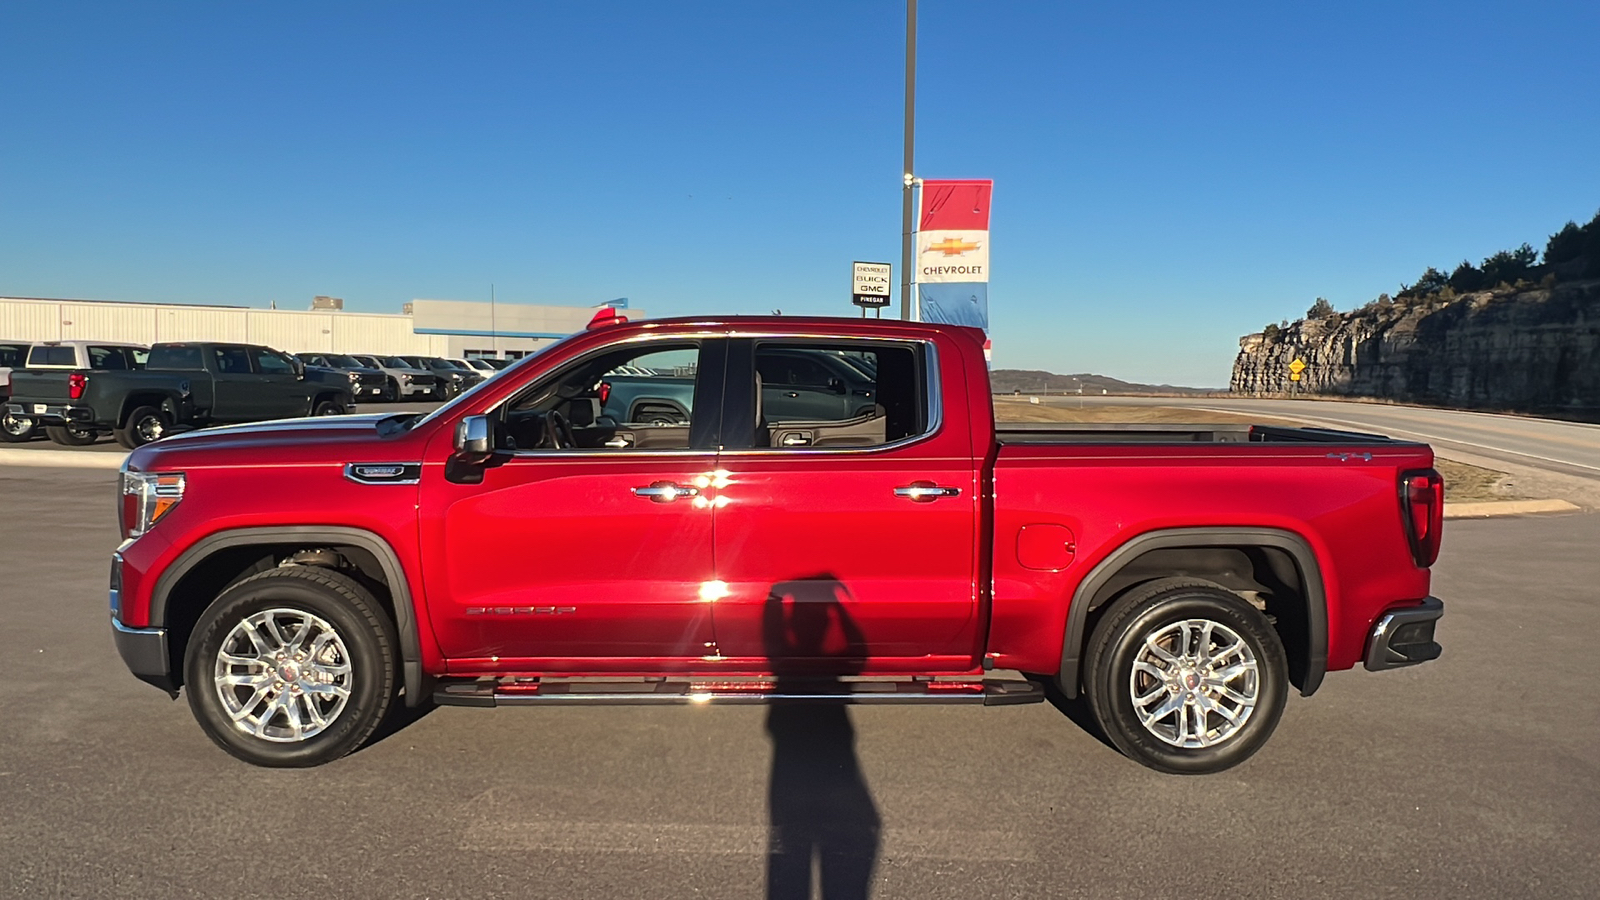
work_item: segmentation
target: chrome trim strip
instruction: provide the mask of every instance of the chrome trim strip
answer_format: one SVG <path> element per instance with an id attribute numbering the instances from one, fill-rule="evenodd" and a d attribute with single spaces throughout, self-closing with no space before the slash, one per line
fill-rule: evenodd
<path id="1" fill-rule="evenodd" d="M 112 623 L 114 630 L 123 634 L 134 635 L 159 636 L 165 635 L 167 629 L 161 628 L 135 628 L 127 626 L 122 623 L 116 618 L 112 618 Z"/>

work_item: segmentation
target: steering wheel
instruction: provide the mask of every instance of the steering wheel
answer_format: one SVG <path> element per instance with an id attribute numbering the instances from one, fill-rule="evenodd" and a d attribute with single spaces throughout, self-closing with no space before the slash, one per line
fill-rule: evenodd
<path id="1" fill-rule="evenodd" d="M 577 443 L 574 431 L 568 419 L 557 411 L 552 409 L 545 414 L 545 429 L 547 442 L 550 448 L 557 450 L 575 448 Z"/>

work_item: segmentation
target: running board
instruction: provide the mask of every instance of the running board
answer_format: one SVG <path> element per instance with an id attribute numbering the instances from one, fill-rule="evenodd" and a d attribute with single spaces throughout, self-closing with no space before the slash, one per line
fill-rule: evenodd
<path id="1" fill-rule="evenodd" d="M 1012 679 L 939 680 L 837 680 L 641 679 L 627 680 L 551 679 L 488 676 L 474 679 L 441 679 L 432 696 L 438 705 L 485 707 L 551 704 L 560 705 L 639 704 L 650 705 L 819 703 L 861 704 L 952 704 L 1011 705 L 1041 702 L 1046 698 L 1041 688 L 1032 682 Z"/>

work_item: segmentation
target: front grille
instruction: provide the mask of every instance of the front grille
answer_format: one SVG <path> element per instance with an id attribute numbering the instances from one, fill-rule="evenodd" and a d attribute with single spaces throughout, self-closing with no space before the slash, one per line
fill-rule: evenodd
<path id="1" fill-rule="evenodd" d="M 418 385 L 431 385 L 435 384 L 436 380 L 435 376 L 431 374 L 413 374 L 412 379 L 412 383 Z"/>
<path id="2" fill-rule="evenodd" d="M 386 377 L 380 373 L 364 373 L 359 376 L 359 383 L 364 385 L 373 386 L 381 386 L 386 383 Z"/>

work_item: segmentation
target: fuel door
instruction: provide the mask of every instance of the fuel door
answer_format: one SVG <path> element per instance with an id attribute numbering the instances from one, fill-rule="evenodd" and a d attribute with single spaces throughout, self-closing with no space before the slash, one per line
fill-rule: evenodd
<path id="1" fill-rule="evenodd" d="M 1076 548 L 1074 533 L 1064 525 L 1054 524 L 1028 524 L 1019 529 L 1016 544 L 1016 551 L 1019 564 L 1028 569 L 1046 571 L 1059 571 L 1068 567 L 1074 559 Z"/>

